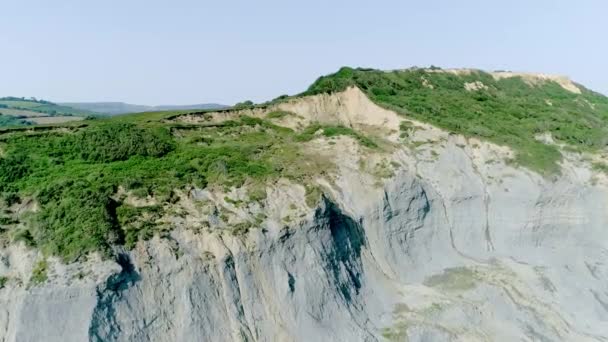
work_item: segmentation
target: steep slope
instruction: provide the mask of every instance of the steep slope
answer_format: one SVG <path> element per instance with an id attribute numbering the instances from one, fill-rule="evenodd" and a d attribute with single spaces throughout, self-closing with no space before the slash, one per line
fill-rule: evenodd
<path id="1" fill-rule="evenodd" d="M 3 135 L 3 171 L 17 148 L 31 153 L 31 165 L 12 161 L 9 165 L 30 165 L 31 169 L 12 168 L 0 176 L 12 196 L 5 196 L 4 247 L 0 253 L 0 338 L 9 341 L 173 341 L 178 340 L 291 341 L 329 340 L 344 341 L 474 341 L 499 340 L 600 341 L 608 339 L 608 289 L 605 284 L 608 211 L 608 183 L 605 146 L 597 145 L 585 147 L 544 131 L 527 142 L 557 149 L 559 170 L 536 167 L 517 160 L 518 146 L 438 128 L 430 118 L 380 107 L 365 91 L 350 84 L 343 89 L 275 101 L 269 105 L 234 111 L 146 115 L 122 118 L 122 131 L 116 131 L 116 121 L 90 122 L 88 127 L 41 133 L 14 132 Z M 76 220 L 88 233 L 82 237 L 72 224 L 72 206 L 93 216 L 104 207 L 109 221 Z M 522 91 L 555 82 L 543 76 L 514 76 L 523 82 Z M 52 155 L 41 145 L 69 147 L 73 138 L 79 154 Z M 44 215 L 60 224 L 32 227 L 22 218 Z M 97 196 L 86 206 L 69 196 L 104 195 L 110 205 L 99 208 Z M 139 149 L 123 149 L 102 144 L 107 133 L 130 146 L 144 146 Z M 463 101 L 484 87 L 463 78 Z M 589 110 L 584 107 L 586 118 L 606 114 Z M 95 229 L 100 221 L 109 223 L 108 230 Z M 59 178 L 68 173 L 73 184 Z M 51 185 L 62 184 L 60 193 Z M 163 196 L 165 186 L 173 190 Z M 429 84 L 419 79 L 422 88 Z"/>

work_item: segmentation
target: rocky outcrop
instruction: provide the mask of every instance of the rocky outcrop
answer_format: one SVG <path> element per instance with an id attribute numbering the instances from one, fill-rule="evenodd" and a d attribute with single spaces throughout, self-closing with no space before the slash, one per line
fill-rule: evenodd
<path id="1" fill-rule="evenodd" d="M 395 148 L 388 157 L 394 166 L 393 175 L 380 181 L 354 167 L 363 154 L 330 152 L 338 157 L 338 175 L 330 182 L 319 181 L 326 195 L 303 216 L 289 222 L 274 219 L 271 211 L 280 211 L 290 204 L 285 198 L 269 197 L 265 206 L 269 219 L 244 235 L 233 235 L 220 229 L 192 230 L 186 221 L 177 221 L 171 235 L 138 244 L 133 251 L 120 253 L 117 262 L 95 259 L 72 265 L 51 264 L 49 280 L 40 286 L 27 282 L 36 253 L 17 245 L 1 251 L 1 274 L 11 275 L 0 294 L 0 341 L 484 341 L 608 341 L 607 231 L 608 221 L 608 189 L 605 176 L 596 173 L 576 155 L 565 155 L 561 175 L 546 178 L 507 163 L 510 152 L 505 148 L 448 134 L 422 124 L 412 139 L 425 143 Z M 338 117 L 351 118 L 343 100 L 334 110 L 344 111 Z M 351 146 L 345 137 L 331 148 Z M 315 113 L 332 111 L 314 104 Z M 300 104 L 298 114 L 306 116 L 305 104 Z"/>

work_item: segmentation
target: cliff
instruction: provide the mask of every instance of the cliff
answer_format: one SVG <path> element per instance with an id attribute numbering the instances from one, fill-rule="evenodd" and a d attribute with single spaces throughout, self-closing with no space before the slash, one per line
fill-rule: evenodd
<path id="1" fill-rule="evenodd" d="M 342 91 L 288 99 L 265 108 L 252 108 L 239 111 L 194 113 L 165 119 L 167 123 L 185 125 L 214 124 L 246 115 L 261 118 L 271 111 L 288 113 L 273 120 L 278 125 L 300 129 L 314 123 L 345 126 L 378 138 L 378 150 L 364 147 L 358 135 L 318 136 L 302 145 L 311 163 L 330 160 L 332 166 L 303 185 L 285 177 L 266 184 L 261 200 L 248 202 L 244 187 L 205 188 L 195 187 L 178 191 L 167 219 L 171 229 L 135 244 L 134 248 L 114 247 L 114 259 L 94 253 L 69 264 L 52 255 L 40 266 L 40 250 L 15 242 L 0 250 L 0 274 L 7 279 L 0 290 L 0 341 L 497 341 L 608 341 L 607 233 L 608 219 L 608 176 L 595 166 L 606 158 L 604 152 L 582 153 L 561 149 L 560 172 L 543 174 L 514 162 L 516 152 L 508 146 L 446 130 L 379 106 L 357 87 L 351 85 Z M 256 226 L 237 233 L 229 229 L 244 222 L 256 222 Z M 43 266 L 46 278 L 38 283 L 28 280 Z M 538 138 L 558 146 L 550 134 Z M 145 204 L 139 199 L 129 198 L 134 206 Z M 12 209 L 29 210 L 23 202 Z"/>

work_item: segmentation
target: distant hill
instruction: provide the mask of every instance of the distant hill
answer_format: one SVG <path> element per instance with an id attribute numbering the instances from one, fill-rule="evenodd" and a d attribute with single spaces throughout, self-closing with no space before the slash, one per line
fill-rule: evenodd
<path id="1" fill-rule="evenodd" d="M 200 109 L 204 110 L 211 109 L 220 109 L 229 107 L 224 105 L 211 103 L 187 105 L 168 105 L 152 106 L 131 104 L 120 102 L 92 102 L 88 103 L 61 103 L 61 105 L 88 111 L 110 115 L 115 115 L 128 113 L 156 111 L 175 110 L 179 110 Z"/>
<path id="2" fill-rule="evenodd" d="M 98 113 L 84 109 L 78 109 L 67 106 L 33 98 L 13 97 L 0 97 L 0 126 L 18 126 L 36 124 L 40 124 L 59 123 L 71 121 L 81 120 L 86 117 L 99 115 Z"/>

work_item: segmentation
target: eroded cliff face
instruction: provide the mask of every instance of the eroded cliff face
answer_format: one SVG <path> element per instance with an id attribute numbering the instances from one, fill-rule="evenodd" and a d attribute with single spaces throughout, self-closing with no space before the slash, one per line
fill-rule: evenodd
<path id="1" fill-rule="evenodd" d="M 351 138 L 341 137 L 329 143 L 320 138 L 313 148 L 336 159 L 337 170 L 334 178 L 317 180 L 325 195 L 312 207 L 306 206 L 303 187 L 287 182 L 268 185 L 268 197 L 262 207 L 233 208 L 236 216 L 265 211 L 266 218 L 259 228 L 237 236 L 214 226 L 213 213 L 208 214 L 209 228 L 193 229 L 193 216 L 175 219 L 172 232 L 140 244 L 132 251 L 122 251 L 116 262 L 93 258 L 70 266 L 51 261 L 47 283 L 32 286 L 27 281 L 37 253 L 17 244 L 0 252 L 0 267 L 12 277 L 0 291 L 0 341 L 480 341 L 608 341 L 608 293 L 606 257 L 608 216 L 608 183 L 604 175 L 596 173 L 581 156 L 566 154 L 560 176 L 543 177 L 509 164 L 509 149 L 446 133 L 421 123 L 411 139 L 417 144 L 398 145 L 398 115 L 372 105 L 356 88 L 333 97 L 323 95 L 281 105 L 308 120 L 330 120 L 386 132 L 386 138 L 397 145 L 382 157 L 362 153 Z M 194 189 L 183 201 L 222 203 L 222 196 Z M 379 174 L 378 164 L 390 169 Z"/>

